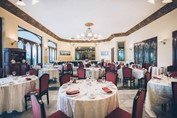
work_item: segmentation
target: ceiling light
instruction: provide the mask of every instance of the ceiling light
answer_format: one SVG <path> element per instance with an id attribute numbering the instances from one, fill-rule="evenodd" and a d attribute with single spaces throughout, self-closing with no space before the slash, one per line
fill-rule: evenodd
<path id="1" fill-rule="evenodd" d="M 78 35 L 77 34 L 77 38 L 83 40 L 88 40 L 88 41 L 96 39 L 100 39 L 102 36 L 100 34 L 94 33 L 93 32 L 91 28 L 91 26 L 95 25 L 94 24 L 90 22 L 88 22 L 84 24 L 86 25 L 84 26 L 88 27 L 85 33 L 82 33 Z"/>
<path id="2" fill-rule="evenodd" d="M 150 4 L 155 4 L 155 0 L 148 0 L 147 2 L 152 3 Z"/>
<path id="3" fill-rule="evenodd" d="M 22 6 L 26 6 L 26 5 L 22 0 L 18 0 L 16 3 L 17 5 Z"/>
<path id="4" fill-rule="evenodd" d="M 26 4 L 22 1 L 24 0 L 18 0 L 16 3 L 17 5 L 22 6 L 26 6 Z M 34 5 L 38 3 L 40 1 L 38 0 L 32 0 L 32 5 Z"/>
<path id="5" fill-rule="evenodd" d="M 32 5 L 34 5 L 38 3 L 40 1 L 38 0 L 32 0 Z"/>
<path id="6" fill-rule="evenodd" d="M 162 0 L 162 3 L 166 3 L 165 4 L 173 2 L 173 0 Z M 147 0 L 147 2 L 152 3 L 150 4 L 155 4 L 155 0 Z"/>
<path id="7" fill-rule="evenodd" d="M 171 3 L 173 1 L 171 0 L 162 0 L 162 3 Z"/>

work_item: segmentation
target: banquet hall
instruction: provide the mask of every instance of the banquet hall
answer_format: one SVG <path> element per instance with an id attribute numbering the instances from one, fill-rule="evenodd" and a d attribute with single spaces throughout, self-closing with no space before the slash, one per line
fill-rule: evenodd
<path id="1" fill-rule="evenodd" d="M 177 0 L 75 0 L 0 0 L 0 97 L 0 118 L 43 118 L 47 117 L 52 118 L 151 118 L 177 118 L 177 18 Z"/>

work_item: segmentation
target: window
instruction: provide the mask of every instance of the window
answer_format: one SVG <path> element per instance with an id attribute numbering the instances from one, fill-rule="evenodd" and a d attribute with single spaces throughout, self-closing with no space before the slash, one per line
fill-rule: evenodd
<path id="1" fill-rule="evenodd" d="M 2 54 L 3 56 L 2 51 L 3 53 L 2 48 L 2 18 L 0 18 L 0 67 L 2 67 Z"/>
<path id="2" fill-rule="evenodd" d="M 125 51 L 124 42 L 118 42 L 118 61 L 124 61 L 125 59 Z"/>
<path id="3" fill-rule="evenodd" d="M 18 44 L 18 48 L 22 49 L 26 49 L 26 60 L 29 66 L 30 65 L 35 65 L 39 63 L 42 63 L 42 37 L 36 34 L 25 29 L 21 27 L 18 27 L 18 40 L 19 38 Z"/>
<path id="4" fill-rule="evenodd" d="M 57 44 L 56 43 L 49 40 L 48 43 L 48 54 L 49 56 L 48 61 L 49 63 L 54 61 L 57 60 Z"/>

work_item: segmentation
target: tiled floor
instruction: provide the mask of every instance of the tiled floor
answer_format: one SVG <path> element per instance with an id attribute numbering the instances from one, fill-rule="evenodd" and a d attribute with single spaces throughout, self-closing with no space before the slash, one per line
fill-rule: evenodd
<path id="1" fill-rule="evenodd" d="M 125 110 L 131 113 L 132 111 L 133 100 L 136 93 L 137 93 L 137 89 L 133 90 L 119 90 L 119 99 L 120 107 Z M 48 105 L 46 101 L 46 97 L 44 95 L 43 100 L 45 104 L 46 114 L 47 116 L 52 113 L 56 111 L 56 107 L 57 99 L 58 90 L 50 90 L 49 92 L 50 100 L 50 104 Z M 28 111 L 23 111 L 25 112 L 19 113 L 15 112 L 10 114 L 5 114 L 2 116 L 0 116 L 0 118 L 32 118 L 32 111 L 30 106 L 29 105 Z M 156 113 L 158 117 L 159 118 L 174 118 L 171 113 L 171 110 L 169 109 L 165 112 L 160 110 L 162 109 L 158 108 L 156 111 Z M 143 117 L 144 118 L 150 118 L 144 110 Z"/>

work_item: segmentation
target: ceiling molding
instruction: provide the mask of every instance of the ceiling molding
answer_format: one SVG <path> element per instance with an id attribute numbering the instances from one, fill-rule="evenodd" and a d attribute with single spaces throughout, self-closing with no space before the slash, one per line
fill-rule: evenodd
<path id="1" fill-rule="evenodd" d="M 140 29 L 154 21 L 159 18 L 165 15 L 173 10 L 177 8 L 177 1 L 175 0 L 173 0 L 175 1 L 164 6 L 148 17 L 127 31 L 128 32 L 116 33 L 111 35 L 106 39 L 99 40 L 95 41 L 89 41 L 73 40 L 65 39 L 61 38 L 48 29 L 33 18 L 17 7 L 13 4 L 7 0 L 0 0 L 0 6 L 4 9 L 18 17 L 23 20 L 40 30 L 54 38 L 58 40 L 58 41 L 69 42 L 87 43 L 89 42 L 91 43 L 100 42 L 104 42 L 109 41 L 116 37 L 120 37 L 127 36 L 136 31 Z"/>

